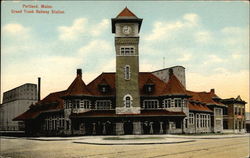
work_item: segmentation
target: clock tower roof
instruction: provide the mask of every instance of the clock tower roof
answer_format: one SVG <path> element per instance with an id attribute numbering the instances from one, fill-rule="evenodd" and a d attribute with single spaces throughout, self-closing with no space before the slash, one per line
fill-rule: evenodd
<path id="1" fill-rule="evenodd" d="M 137 18 L 137 16 L 126 7 L 127 8 L 125 8 L 120 12 L 116 18 L 127 18 L 125 19 L 130 18 Z"/>
<path id="2" fill-rule="evenodd" d="M 115 17 L 117 18 L 113 18 L 111 19 L 112 25 L 112 33 L 116 33 L 115 24 L 118 23 L 138 23 L 139 25 L 139 30 L 137 31 L 140 31 L 141 24 L 143 19 L 138 18 L 135 14 L 126 7 Z"/>

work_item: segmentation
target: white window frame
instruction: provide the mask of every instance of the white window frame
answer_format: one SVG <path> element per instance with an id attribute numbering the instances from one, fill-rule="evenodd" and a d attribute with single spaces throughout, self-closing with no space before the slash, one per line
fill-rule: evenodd
<path id="1" fill-rule="evenodd" d="M 120 55 L 123 56 L 134 56 L 135 54 L 135 47 L 133 46 L 121 46 L 120 49 Z"/>
<path id="2" fill-rule="evenodd" d="M 148 109 L 157 109 L 159 106 L 159 101 L 155 99 L 150 99 L 152 100 L 143 100 L 143 108 Z M 150 104 L 152 105 L 147 105 Z"/>
<path id="3" fill-rule="evenodd" d="M 169 99 L 164 99 L 163 103 L 163 107 L 166 108 L 171 108 L 172 106 L 172 99 L 168 98 Z"/>
<path id="4" fill-rule="evenodd" d="M 199 128 L 200 128 L 200 114 L 197 113 L 196 116 L 196 127 Z"/>
<path id="5" fill-rule="evenodd" d="M 132 107 L 133 99 L 131 95 L 130 94 L 126 94 L 123 98 L 124 103 L 124 107 L 127 108 L 131 108 Z M 127 105 L 127 99 L 126 101 L 127 97 L 128 97 L 130 98 L 130 102 L 128 107 Z"/>
<path id="6" fill-rule="evenodd" d="M 182 107 L 183 106 L 183 102 L 182 99 L 179 98 L 175 98 L 174 101 L 174 106 L 175 108 Z M 177 103 L 177 107 L 176 105 Z"/>
<path id="7" fill-rule="evenodd" d="M 189 113 L 189 124 L 192 125 L 194 124 L 194 113 Z"/>
<path id="8" fill-rule="evenodd" d="M 125 65 L 124 68 L 124 79 L 126 80 L 130 80 L 131 76 L 131 72 L 130 65 Z"/>
<path id="9" fill-rule="evenodd" d="M 91 105 L 91 104 L 90 100 L 82 99 L 80 101 L 80 108 L 85 109 L 90 109 Z"/>
<path id="10" fill-rule="evenodd" d="M 96 100 L 95 103 L 95 109 L 99 109 L 97 110 L 101 109 L 99 110 L 107 109 L 111 109 L 112 108 L 112 104 L 111 100 Z M 105 104 L 109 104 L 109 108 L 104 108 L 107 106 Z M 102 106 L 99 105 L 98 107 L 98 104 L 104 104 Z"/>
<path id="11" fill-rule="evenodd" d="M 215 108 L 215 116 L 221 116 L 222 114 L 222 108 Z"/>

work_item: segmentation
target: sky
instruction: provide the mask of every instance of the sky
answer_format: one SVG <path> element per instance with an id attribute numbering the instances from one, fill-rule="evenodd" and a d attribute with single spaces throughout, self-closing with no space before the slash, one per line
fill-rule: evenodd
<path id="1" fill-rule="evenodd" d="M 189 1 L 185 2 L 181 1 L 98 1 L 94 2 L 84 1 L 2 1 L 1 10 L 1 93 L 26 83 L 37 83 L 37 78 L 41 76 L 42 84 L 42 99 L 50 93 L 67 89 L 76 76 L 76 69 L 81 68 L 83 72 L 83 79 L 86 84 L 93 80 L 102 72 L 115 72 L 115 62 L 114 35 L 111 31 L 111 18 L 115 18 L 126 6 L 138 17 L 143 19 L 140 35 L 139 52 L 141 72 L 148 72 L 177 65 L 183 65 L 186 69 L 186 84 L 188 90 L 197 91 L 210 91 L 213 87 L 217 95 L 222 98 L 240 97 L 249 103 L 249 3 L 245 1 Z M 43 4 L 52 8 L 26 8 L 30 5 L 39 7 Z M 52 14 L 52 10 L 57 10 L 57 14 Z"/>

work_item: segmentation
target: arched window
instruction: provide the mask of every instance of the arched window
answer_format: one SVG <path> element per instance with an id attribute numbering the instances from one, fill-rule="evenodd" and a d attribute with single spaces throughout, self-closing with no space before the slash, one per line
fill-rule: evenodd
<path id="1" fill-rule="evenodd" d="M 126 105 L 126 107 L 130 107 L 131 101 L 131 99 L 128 95 L 125 99 Z"/>
<path id="2" fill-rule="evenodd" d="M 125 107 L 129 108 L 129 106 L 130 108 L 132 104 L 132 100 L 133 100 L 131 95 L 127 94 L 128 95 L 125 95 L 123 99 L 124 101 Z"/>
<path id="3" fill-rule="evenodd" d="M 130 80 L 130 66 L 128 65 L 127 64 L 124 68 L 124 79 L 126 80 Z"/>

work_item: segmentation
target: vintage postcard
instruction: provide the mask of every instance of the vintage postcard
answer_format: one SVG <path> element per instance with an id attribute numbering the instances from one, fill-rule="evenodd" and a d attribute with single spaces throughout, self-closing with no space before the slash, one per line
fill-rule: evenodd
<path id="1" fill-rule="evenodd" d="M 243 1 L 23 1 L 1 1 L 1 93 L 0 118 L 1 148 L 0 158 L 112 158 L 117 157 L 140 158 L 172 157 L 185 158 L 189 157 L 200 158 L 208 158 L 212 157 L 225 158 L 249 158 L 249 134 L 250 130 L 249 103 L 249 1 Z"/>

